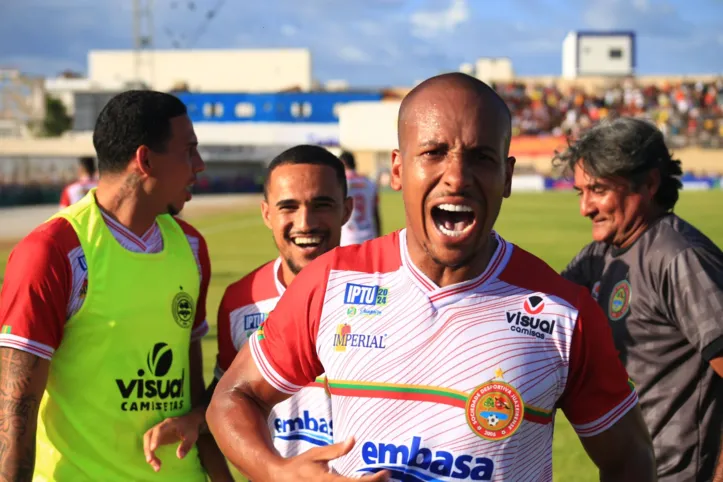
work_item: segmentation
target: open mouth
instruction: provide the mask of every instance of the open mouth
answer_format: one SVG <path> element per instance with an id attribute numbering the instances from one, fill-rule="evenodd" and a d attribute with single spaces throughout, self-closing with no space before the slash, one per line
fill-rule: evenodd
<path id="1" fill-rule="evenodd" d="M 291 239 L 291 242 L 297 246 L 302 248 L 311 249 L 316 248 L 320 246 L 324 240 L 324 237 L 319 235 L 313 235 L 309 236 L 298 236 Z"/>
<path id="2" fill-rule="evenodd" d="M 464 204 L 455 204 L 445 203 L 433 207 L 431 211 L 432 218 L 436 227 L 442 234 L 452 237 L 457 237 L 461 236 L 470 230 L 475 222 L 475 216 L 474 211 L 471 206 Z"/>

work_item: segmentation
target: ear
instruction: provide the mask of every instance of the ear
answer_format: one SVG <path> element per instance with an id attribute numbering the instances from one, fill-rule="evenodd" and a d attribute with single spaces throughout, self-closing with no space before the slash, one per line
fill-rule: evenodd
<path id="1" fill-rule="evenodd" d="M 649 196 L 649 200 L 653 200 L 660 188 L 661 181 L 661 177 L 659 169 L 651 169 L 647 175 L 644 182 L 644 185 Z"/>
<path id="2" fill-rule="evenodd" d="M 349 220 L 352 214 L 354 205 L 354 201 L 353 197 L 349 196 L 344 200 L 344 215 L 342 223 L 342 226 L 346 224 Z"/>
<path id="3" fill-rule="evenodd" d="M 261 206 L 262 218 L 267 228 L 272 229 L 272 226 L 270 220 L 270 207 L 267 201 L 266 200 L 262 200 L 261 202 Z"/>
<path id="4" fill-rule="evenodd" d="M 509 198 L 511 194 L 511 186 L 516 160 L 515 156 L 511 156 L 506 159 L 505 165 L 505 186 L 503 196 L 505 198 Z"/>
<path id="5" fill-rule="evenodd" d="M 150 158 L 150 150 L 146 145 L 142 145 L 137 148 L 134 157 L 132 161 L 133 167 L 139 172 L 146 176 L 150 176 L 152 170 Z"/>
<path id="6" fill-rule="evenodd" d="M 390 186 L 393 190 L 398 191 L 402 191 L 402 163 L 402 157 L 401 153 L 399 149 L 394 149 L 392 152 L 391 173 Z"/>

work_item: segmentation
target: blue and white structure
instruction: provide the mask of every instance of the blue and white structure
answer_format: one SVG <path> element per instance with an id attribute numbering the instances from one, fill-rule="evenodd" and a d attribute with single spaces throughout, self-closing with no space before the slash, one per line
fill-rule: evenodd
<path id="1" fill-rule="evenodd" d="M 285 146 L 305 143 L 323 145 L 331 147 L 339 145 L 339 108 L 348 102 L 376 102 L 382 99 L 382 92 L 310 92 L 254 93 L 203 93 L 183 92 L 175 94 L 186 104 L 200 142 L 207 145 L 224 146 Z"/>
<path id="2" fill-rule="evenodd" d="M 602 76 L 613 76 L 617 77 L 634 75 L 636 64 L 636 52 L 635 33 L 631 31 L 577 31 L 568 33 L 563 42 L 562 49 L 562 77 L 570 79 L 581 77 Z"/>

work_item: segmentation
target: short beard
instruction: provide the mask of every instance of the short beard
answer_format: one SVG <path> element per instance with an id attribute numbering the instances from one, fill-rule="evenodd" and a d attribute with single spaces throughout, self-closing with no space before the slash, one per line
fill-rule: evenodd
<path id="1" fill-rule="evenodd" d="M 423 243 L 422 246 L 425 252 L 434 263 L 440 266 L 455 270 L 466 267 L 469 267 L 474 259 L 479 253 L 475 251 L 465 258 L 458 262 L 453 264 L 446 263 L 434 256 L 430 249 L 428 247 L 426 243 Z M 494 237 L 490 233 L 490 239 L 487 241 L 490 243 L 495 243 Z"/>
<path id="2" fill-rule="evenodd" d="M 290 270 L 294 275 L 298 275 L 302 269 L 300 266 L 296 265 L 292 259 L 290 258 L 286 258 L 285 261 Z"/>

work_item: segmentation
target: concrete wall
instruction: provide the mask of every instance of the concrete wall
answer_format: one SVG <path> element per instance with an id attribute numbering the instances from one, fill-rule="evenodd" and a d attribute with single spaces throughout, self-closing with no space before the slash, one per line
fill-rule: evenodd
<path id="1" fill-rule="evenodd" d="M 201 92 L 271 92 L 298 87 L 303 90 L 310 90 L 312 83 L 311 52 L 307 49 L 238 49 L 210 50 L 155 50 L 142 53 L 139 72 L 144 82 L 155 90 L 167 91 L 184 82 L 190 90 Z M 135 58 L 133 50 L 93 50 L 88 53 L 88 70 L 91 81 L 111 88 L 135 80 Z"/>

